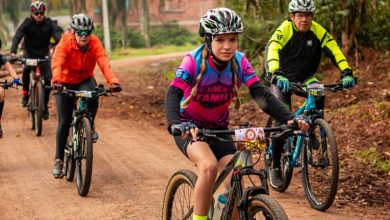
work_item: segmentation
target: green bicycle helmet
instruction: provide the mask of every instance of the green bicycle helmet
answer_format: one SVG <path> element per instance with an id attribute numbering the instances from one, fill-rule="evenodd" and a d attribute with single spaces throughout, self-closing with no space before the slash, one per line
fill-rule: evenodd
<path id="1" fill-rule="evenodd" d="M 242 23 L 241 19 L 233 10 L 226 8 L 214 8 L 216 9 L 211 9 L 206 12 L 204 16 L 200 20 L 199 33 L 202 38 L 206 35 L 226 34 L 233 33 L 242 33 L 244 27 Z"/>
<path id="2" fill-rule="evenodd" d="M 289 11 L 290 13 L 301 12 L 307 12 L 314 13 L 315 9 L 314 1 L 312 0 L 292 0 L 289 4 Z"/>

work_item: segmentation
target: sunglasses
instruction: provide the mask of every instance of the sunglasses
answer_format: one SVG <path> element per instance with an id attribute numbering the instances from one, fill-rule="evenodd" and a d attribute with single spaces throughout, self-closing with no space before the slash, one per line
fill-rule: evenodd
<path id="1" fill-rule="evenodd" d="M 88 31 L 76 30 L 76 34 L 79 36 L 84 37 L 82 36 L 88 37 L 91 33 L 91 31 Z"/>
<path id="2" fill-rule="evenodd" d="M 34 12 L 34 15 L 38 16 L 39 15 L 44 15 L 45 12 Z"/>

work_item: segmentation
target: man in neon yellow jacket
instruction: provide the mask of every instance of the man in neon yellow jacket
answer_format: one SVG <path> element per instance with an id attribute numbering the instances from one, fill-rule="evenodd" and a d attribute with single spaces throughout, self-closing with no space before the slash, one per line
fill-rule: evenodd
<path id="1" fill-rule="evenodd" d="M 265 64 L 267 76 L 271 83 L 271 89 L 273 93 L 289 107 L 291 108 L 291 93 L 289 89 L 289 82 L 298 82 L 307 84 L 320 81 L 314 76 L 319 66 L 323 51 L 340 70 L 342 83 L 344 88 L 350 88 L 356 85 L 353 76 L 351 68 L 342 52 L 333 37 L 320 25 L 313 20 L 315 8 L 313 0 L 292 0 L 289 5 L 290 18 L 282 23 L 273 34 L 267 45 L 265 55 Z M 283 141 L 273 141 L 273 160 L 271 174 L 271 184 L 277 188 L 283 185 L 280 168 L 280 161 Z M 316 100 L 317 107 L 323 109 L 324 105 L 324 98 Z"/>

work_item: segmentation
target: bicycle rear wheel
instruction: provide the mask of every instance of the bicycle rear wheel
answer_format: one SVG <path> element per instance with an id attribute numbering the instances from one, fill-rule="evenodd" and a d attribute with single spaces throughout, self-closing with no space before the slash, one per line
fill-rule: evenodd
<path id="1" fill-rule="evenodd" d="M 310 140 L 306 142 L 306 146 L 304 147 L 302 177 L 306 196 L 311 206 L 315 209 L 321 211 L 327 210 L 333 203 L 337 190 L 339 175 L 339 170 L 338 151 L 334 134 L 330 126 L 325 120 L 319 118 L 314 120 L 312 134 L 309 134 Z"/>
<path id="2" fill-rule="evenodd" d="M 44 91 L 42 83 L 39 81 L 35 83 L 34 88 L 34 100 L 33 98 L 34 106 L 33 104 L 34 110 L 34 121 L 36 134 L 37 136 L 41 136 L 42 130 L 42 119 L 44 104 Z"/>
<path id="3" fill-rule="evenodd" d="M 268 185 L 274 190 L 280 192 L 284 192 L 289 186 L 291 182 L 293 172 L 293 168 L 291 164 L 292 145 L 291 147 L 292 142 L 288 139 L 285 142 L 284 149 L 282 153 L 281 160 L 281 165 L 280 169 L 282 174 L 283 186 L 279 187 L 275 187 L 271 184 Z M 267 149 L 265 153 L 264 152 L 265 169 L 267 172 L 268 182 L 270 183 L 270 179 L 272 160 L 272 154 L 271 149 Z M 269 117 L 267 121 L 265 126 L 268 127 L 274 127 L 276 126 L 275 121 L 272 117 Z M 269 143 L 269 148 L 271 148 L 271 143 Z"/>
<path id="4" fill-rule="evenodd" d="M 162 220 L 185 219 L 192 219 L 194 205 L 193 202 L 193 193 L 197 177 L 192 171 L 186 170 L 178 170 L 171 178 L 168 184 L 166 189 L 163 203 L 162 216 Z"/>
<path id="5" fill-rule="evenodd" d="M 249 219 L 254 219 L 258 220 L 262 219 L 271 220 L 286 220 L 288 219 L 287 215 L 282 207 L 276 200 L 269 196 L 268 195 L 262 194 L 263 195 L 258 195 L 250 199 L 250 203 L 248 210 L 248 215 Z"/>
<path id="6" fill-rule="evenodd" d="M 77 132 L 79 145 L 76 152 L 76 171 L 77 169 L 76 179 L 77 187 L 79 195 L 86 196 L 88 193 L 90 186 L 92 174 L 93 147 L 92 138 L 92 132 L 91 121 L 86 117 L 82 117 L 79 123 Z"/>
<path id="7" fill-rule="evenodd" d="M 70 129 L 66 146 L 64 152 L 64 167 L 63 174 L 64 174 L 67 181 L 72 182 L 74 177 L 75 169 L 75 163 L 73 151 L 73 146 L 72 137 L 73 137 L 72 133 L 72 129 Z"/>

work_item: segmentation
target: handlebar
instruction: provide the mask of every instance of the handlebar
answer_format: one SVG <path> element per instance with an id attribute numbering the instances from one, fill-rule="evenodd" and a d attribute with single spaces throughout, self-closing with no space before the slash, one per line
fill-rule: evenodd
<path id="1" fill-rule="evenodd" d="M 264 133 L 272 133 L 277 132 L 273 136 L 273 138 L 282 139 L 286 138 L 292 134 L 294 130 L 300 130 L 296 125 L 282 125 L 277 127 L 265 127 L 237 128 L 233 128 L 222 130 L 213 130 L 204 128 L 198 130 L 198 136 L 209 137 L 214 137 L 218 134 L 233 135 L 238 136 L 242 136 L 242 133 L 245 137 L 242 141 L 248 141 L 258 139 L 264 139 Z M 181 136 L 181 130 L 174 130 L 172 135 L 177 136 Z"/>
<path id="2" fill-rule="evenodd" d="M 29 66 L 38 66 L 44 63 L 50 62 L 51 60 L 48 56 L 44 58 L 29 58 L 13 57 L 7 58 L 7 62 L 8 61 L 11 63 L 18 63 L 23 64 Z"/>
<path id="3" fill-rule="evenodd" d="M 93 98 L 101 96 L 108 96 L 108 93 L 112 93 L 115 91 L 113 91 L 109 88 L 104 88 L 104 86 L 103 85 L 99 85 L 93 90 L 74 90 L 68 89 L 65 87 L 64 87 L 59 91 L 56 90 L 59 89 L 55 86 L 45 86 L 45 89 L 51 90 L 55 90 L 58 91 L 53 94 L 55 95 L 62 95 L 70 97 L 78 97 Z"/>
<path id="4" fill-rule="evenodd" d="M 313 84 L 304 84 L 300 83 L 290 82 L 289 84 L 291 88 L 291 90 L 302 93 L 308 93 L 304 89 Z M 323 87 L 328 89 L 333 92 L 342 91 L 346 90 L 345 88 L 344 90 L 342 83 L 328 84 L 314 83 L 318 85 L 323 85 Z"/>
<path id="5" fill-rule="evenodd" d="M 7 89 L 13 87 L 13 83 L 11 82 L 6 82 L 8 81 L 1 82 L 0 80 L 0 86 L 4 88 L 5 89 Z M 20 86 L 24 84 L 18 84 L 15 86 Z"/>

